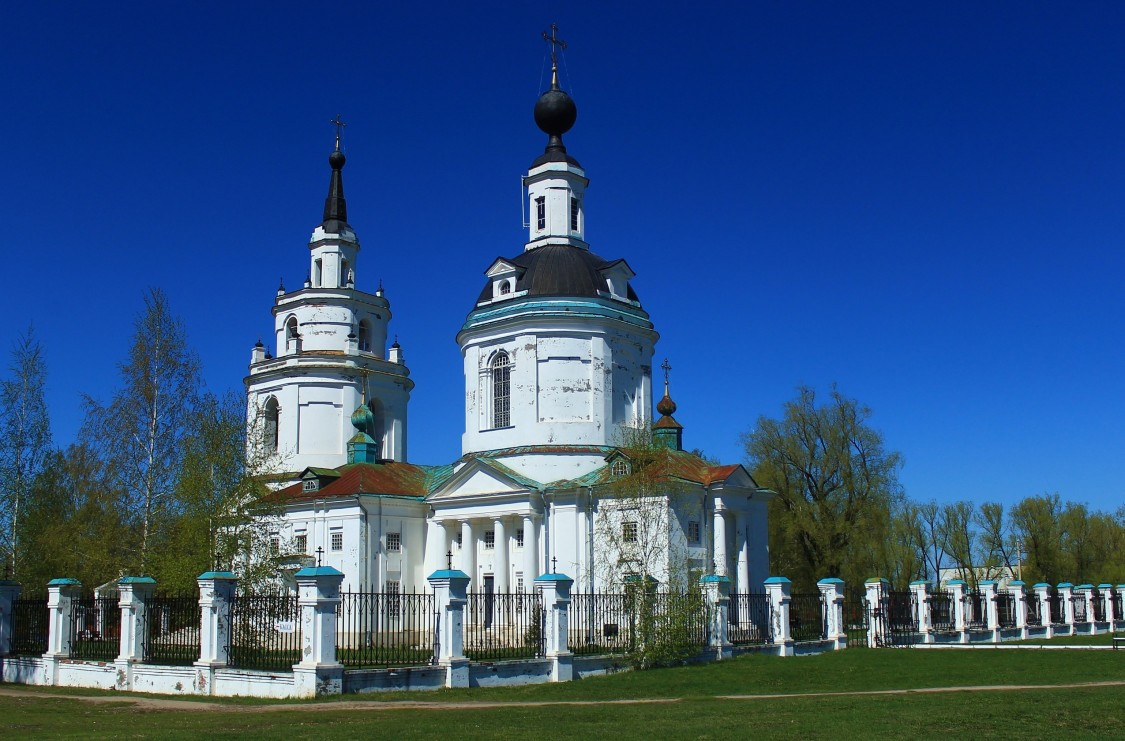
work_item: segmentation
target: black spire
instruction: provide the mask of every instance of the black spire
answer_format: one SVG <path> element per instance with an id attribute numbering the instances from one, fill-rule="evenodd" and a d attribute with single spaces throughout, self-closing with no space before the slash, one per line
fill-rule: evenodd
<path id="1" fill-rule="evenodd" d="M 338 114 L 333 123 L 337 128 L 335 150 L 329 155 L 329 163 L 332 169 L 329 191 L 325 203 L 322 225 L 327 232 L 338 233 L 342 228 L 347 226 L 347 212 L 342 179 L 342 169 L 346 161 L 344 154 L 340 149 L 341 129 L 345 125 Z"/>

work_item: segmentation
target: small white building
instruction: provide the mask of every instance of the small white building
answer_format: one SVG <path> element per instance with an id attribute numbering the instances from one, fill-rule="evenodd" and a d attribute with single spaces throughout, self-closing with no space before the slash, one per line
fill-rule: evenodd
<path id="1" fill-rule="evenodd" d="M 423 466 L 407 463 L 407 406 L 413 385 L 397 342 L 385 352 L 391 310 L 381 287 L 373 294 L 357 290 L 360 242 L 347 221 L 339 143 L 330 158 L 331 182 L 322 222 L 310 239 L 310 278 L 299 291 L 279 290 L 273 310 L 278 357 L 270 357 L 260 344 L 254 349 L 247 384 L 249 420 L 266 451 L 276 453 L 279 494 L 285 505 L 278 541 L 283 555 L 313 554 L 345 574 L 344 589 L 424 590 L 428 573 L 451 566 L 470 574 L 473 590 L 500 593 L 528 590 L 534 577 L 552 569 L 574 577 L 579 591 L 614 589 L 630 575 L 682 586 L 709 572 L 731 577 L 734 592 L 759 591 L 768 574 L 767 504 L 773 493 L 760 488 L 742 465 L 713 465 L 682 449 L 682 428 L 675 420 L 665 364 L 664 394 L 654 423 L 652 363 L 658 334 L 632 285 L 635 273 L 623 259 L 605 259 L 592 252 L 585 230 L 586 174 L 561 141 L 576 119 L 576 107 L 554 78 L 535 106 L 535 120 L 549 140 L 524 177 L 530 219 L 528 239 L 519 255 L 491 259 L 485 282 L 457 336 L 463 361 L 465 422 L 461 458 L 449 465 Z"/>

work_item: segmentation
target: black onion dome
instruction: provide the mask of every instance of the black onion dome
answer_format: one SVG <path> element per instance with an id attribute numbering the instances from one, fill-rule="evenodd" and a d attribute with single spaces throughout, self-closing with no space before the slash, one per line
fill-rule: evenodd
<path id="1" fill-rule="evenodd" d="M 505 260 L 520 269 L 514 292 L 527 291 L 528 297 L 579 297 L 598 298 L 600 292 L 608 292 L 609 288 L 601 270 L 617 261 L 608 261 L 585 249 L 563 244 L 542 246 L 525 252 L 514 258 Z M 478 302 L 491 300 L 494 296 L 491 281 L 481 291 Z M 632 300 L 639 301 L 631 285 L 627 296 Z"/>
<path id="2" fill-rule="evenodd" d="M 534 108 L 534 117 L 536 125 L 550 137 L 545 151 L 531 164 L 532 169 L 547 162 L 567 162 L 581 168 L 580 162 L 568 155 L 561 137 L 573 127 L 577 118 L 577 107 L 572 98 L 564 91 L 558 87 L 557 82 L 553 82 L 551 88 L 542 94 L 537 101 Z"/>

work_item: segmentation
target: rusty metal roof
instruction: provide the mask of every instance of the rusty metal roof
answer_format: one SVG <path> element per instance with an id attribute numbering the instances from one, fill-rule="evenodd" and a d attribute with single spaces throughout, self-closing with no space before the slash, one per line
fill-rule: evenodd
<path id="1" fill-rule="evenodd" d="M 452 474 L 452 466 L 425 466 L 390 461 L 382 463 L 358 463 L 346 465 L 333 471 L 340 476 L 317 491 L 303 492 L 303 485 L 299 482 L 276 492 L 276 497 L 287 500 L 318 499 L 362 495 L 382 495 L 415 497 L 422 499 L 434 488 Z"/>

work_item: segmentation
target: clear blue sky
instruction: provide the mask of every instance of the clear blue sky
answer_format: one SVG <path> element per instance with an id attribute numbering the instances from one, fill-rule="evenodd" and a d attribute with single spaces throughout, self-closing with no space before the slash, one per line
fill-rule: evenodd
<path id="1" fill-rule="evenodd" d="M 555 20 L 569 42 L 562 79 L 577 101 L 580 119 L 565 141 L 588 172 L 587 235 L 599 255 L 626 258 L 639 275 L 634 284 L 662 336 L 656 353 L 670 358 L 686 444 L 730 462 L 743 460 L 739 437 L 761 415 L 777 415 L 798 384 L 839 388 L 870 406 L 889 446 L 904 453 L 903 483 L 912 498 L 1015 500 L 1049 490 L 1105 510 L 1120 507 L 1125 477 L 1123 295 L 1125 224 L 1125 3 L 357 3 L 269 3 L 14 3 L 5 8 L 0 34 L 0 216 L 7 230 L 0 349 L 33 321 L 50 361 L 49 402 L 57 442 L 71 442 L 80 424 L 80 393 L 109 397 L 147 285 L 163 287 L 188 325 L 211 389 L 241 388 L 252 345 L 273 327 L 269 311 L 280 276 L 295 288 L 307 272 L 307 238 L 321 217 L 336 112 L 344 116 L 348 213 L 363 243 L 357 283 L 370 291 L 383 279 L 416 386 L 410 408 L 410 459 L 435 464 L 460 455 L 462 377 L 454 336 L 477 295 L 491 260 L 522 248 L 518 178 L 545 143 L 530 114 L 548 72 L 540 32 Z"/>

